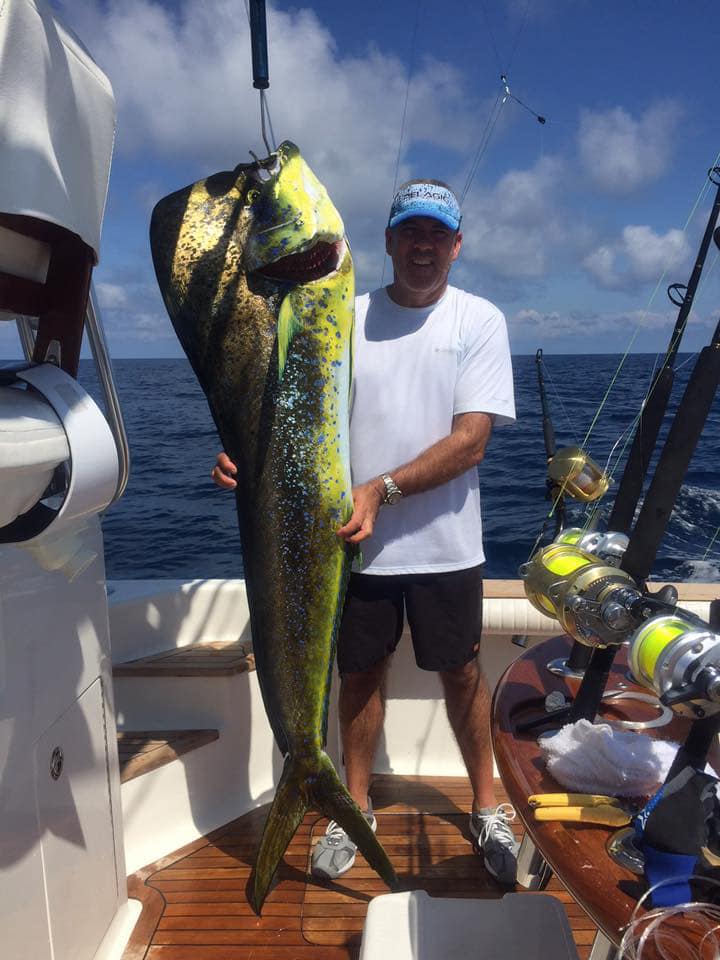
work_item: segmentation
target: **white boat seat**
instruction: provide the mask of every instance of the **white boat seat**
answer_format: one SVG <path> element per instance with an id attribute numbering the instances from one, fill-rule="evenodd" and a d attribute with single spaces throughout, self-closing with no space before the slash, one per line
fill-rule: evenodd
<path id="1" fill-rule="evenodd" d="M 554 897 L 543 894 L 507 894 L 501 900 L 434 898 L 422 890 L 377 896 L 370 904 L 363 931 L 360 960 L 496 960 L 578 960 L 570 926 L 561 903 Z"/>
<path id="2" fill-rule="evenodd" d="M 37 503 L 50 482 L 55 468 L 69 457 L 69 446 L 65 431 L 59 418 L 45 400 L 29 390 L 8 386 L 0 386 L 0 527 L 6 526 Z"/>

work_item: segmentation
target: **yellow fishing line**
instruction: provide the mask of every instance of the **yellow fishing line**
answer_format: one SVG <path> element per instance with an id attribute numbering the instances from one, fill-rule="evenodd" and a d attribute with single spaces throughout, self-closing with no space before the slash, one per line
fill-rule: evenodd
<path id="1" fill-rule="evenodd" d="M 718 526 L 702 558 L 703 562 L 706 559 L 715 541 L 720 533 L 720 526 Z"/>

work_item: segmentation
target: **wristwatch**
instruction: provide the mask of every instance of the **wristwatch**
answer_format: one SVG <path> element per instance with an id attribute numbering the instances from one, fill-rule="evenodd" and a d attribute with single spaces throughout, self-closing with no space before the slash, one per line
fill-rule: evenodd
<path id="1" fill-rule="evenodd" d="M 403 494 L 402 492 L 390 475 L 384 473 L 381 477 L 385 487 L 385 493 L 383 497 L 383 503 L 388 504 L 395 504 L 402 498 Z"/>

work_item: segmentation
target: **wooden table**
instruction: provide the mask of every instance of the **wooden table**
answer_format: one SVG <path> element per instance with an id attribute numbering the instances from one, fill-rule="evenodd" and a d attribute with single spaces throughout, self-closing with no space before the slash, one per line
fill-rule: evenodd
<path id="1" fill-rule="evenodd" d="M 526 799 L 531 795 L 565 790 L 546 771 L 537 742 L 538 732 L 551 726 L 522 733 L 517 732 L 518 724 L 544 713 L 544 697 L 555 689 L 571 698 L 580 682 L 552 675 L 546 668 L 547 662 L 570 653 L 571 641 L 567 636 L 558 636 L 535 646 L 527 651 L 509 667 L 501 679 L 494 696 L 492 729 L 494 750 L 501 778 L 511 801 L 523 823 L 531 840 L 563 884 L 612 944 L 619 944 L 623 928 L 628 921 L 644 888 L 642 878 L 615 863 L 606 852 L 606 843 L 617 828 L 589 825 L 536 821 Z M 642 720 L 657 716 L 657 711 L 648 704 L 626 701 L 602 708 L 608 718 Z M 620 648 L 606 689 L 610 691 L 622 684 L 627 690 L 642 691 L 628 678 L 625 648 Z M 647 735 L 682 742 L 687 734 L 690 723 L 675 716 L 667 725 L 647 730 Z"/>

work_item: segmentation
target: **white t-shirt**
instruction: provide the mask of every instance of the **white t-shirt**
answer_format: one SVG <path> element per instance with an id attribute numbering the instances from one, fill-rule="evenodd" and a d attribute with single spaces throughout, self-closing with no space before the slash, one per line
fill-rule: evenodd
<path id="1" fill-rule="evenodd" d="M 384 288 L 356 298 L 356 311 L 350 427 L 350 452 L 353 484 L 357 485 L 410 461 L 451 432 L 453 415 L 479 411 L 494 415 L 496 424 L 515 420 L 511 361 L 504 314 L 489 301 L 449 286 L 440 301 L 427 308 L 405 308 L 394 303 Z M 362 563 L 355 568 L 367 574 L 429 573 L 464 569 L 484 562 L 478 471 L 473 468 L 444 485 L 381 508 L 372 536 L 362 543 Z"/>

